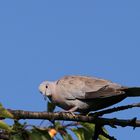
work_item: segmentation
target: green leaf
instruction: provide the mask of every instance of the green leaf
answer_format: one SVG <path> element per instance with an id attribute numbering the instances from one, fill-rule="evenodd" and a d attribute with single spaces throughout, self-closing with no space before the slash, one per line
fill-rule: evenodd
<path id="1" fill-rule="evenodd" d="M 80 125 L 81 123 L 82 128 L 84 128 L 84 137 L 87 139 L 92 140 L 92 137 L 94 133 L 95 128 L 95 124 L 89 123 L 85 123 L 81 122 Z"/>
<path id="2" fill-rule="evenodd" d="M 91 135 L 85 128 L 81 128 L 75 129 L 77 128 L 72 128 L 72 130 L 78 138 L 79 140 L 83 140 L 87 139 L 88 140 L 92 140 L 92 135 L 94 134 Z"/>
<path id="3" fill-rule="evenodd" d="M 99 135 L 99 140 L 110 140 L 102 135 Z M 105 133 L 108 134 L 107 130 L 103 127 L 104 128 L 102 128 Z"/>
<path id="4" fill-rule="evenodd" d="M 29 140 L 42 140 L 41 136 L 42 138 L 42 135 L 41 135 L 37 132 L 33 132 L 29 134 Z"/>
<path id="5" fill-rule="evenodd" d="M 10 138 L 10 140 L 24 140 L 24 138 L 19 135 L 12 135 Z"/>
<path id="6" fill-rule="evenodd" d="M 26 125 L 26 123 L 22 124 L 18 122 L 20 121 L 17 120 L 14 120 L 14 123 L 12 127 L 15 132 L 24 132 L 22 131 L 26 129 L 24 129 Z"/>
<path id="7" fill-rule="evenodd" d="M 95 129 L 95 124 L 89 123 L 85 123 L 81 122 L 80 124 L 90 133 L 88 135 L 92 137 L 93 134 Z M 110 140 L 102 135 L 99 135 L 99 140 Z M 108 134 L 107 130 L 103 127 L 104 128 L 102 128 L 104 132 Z"/>
<path id="8" fill-rule="evenodd" d="M 0 117 L 7 118 L 14 118 L 14 116 L 7 110 L 3 107 L 1 103 L 0 104 Z"/>
<path id="9" fill-rule="evenodd" d="M 36 127 L 35 129 L 32 129 L 32 134 L 38 134 L 39 135 L 38 138 L 40 135 L 41 139 L 42 140 L 49 140 L 47 139 L 51 140 L 51 138 L 48 132 L 48 129 L 40 129 Z M 38 140 L 40 140 L 39 138 Z"/>
<path id="10" fill-rule="evenodd" d="M 63 139 L 64 140 L 73 140 L 72 136 L 70 134 L 66 133 L 67 134 L 61 134 L 61 135 Z"/>
<path id="11" fill-rule="evenodd" d="M 55 108 L 55 104 L 54 104 L 50 102 L 48 102 L 47 111 L 49 112 L 53 112 Z"/>
<path id="12" fill-rule="evenodd" d="M 55 121 L 54 126 L 56 129 L 63 129 L 64 128 L 60 122 L 59 121 Z"/>
<path id="13" fill-rule="evenodd" d="M 95 124 L 89 123 L 85 123 L 81 122 L 80 124 L 86 129 L 88 130 L 86 131 L 90 131 L 88 132 L 93 134 L 95 129 Z"/>
<path id="14" fill-rule="evenodd" d="M 12 128 L 4 122 L 1 120 L 0 121 L 0 129 L 7 130 L 8 132 L 12 132 Z"/>
<path id="15" fill-rule="evenodd" d="M 102 135 L 99 135 L 99 140 L 110 140 Z"/>

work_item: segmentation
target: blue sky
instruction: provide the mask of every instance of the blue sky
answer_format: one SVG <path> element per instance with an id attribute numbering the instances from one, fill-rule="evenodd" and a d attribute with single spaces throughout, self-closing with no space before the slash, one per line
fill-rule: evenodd
<path id="1" fill-rule="evenodd" d="M 124 85 L 131 86 L 140 86 L 140 62 L 139 64 L 140 56 L 140 7 L 139 9 L 140 2 L 137 0 L 133 1 L 129 0 L 125 0 L 111 1 L 113 0 L 87 1 L 80 0 L 74 1 L 49 1 L 45 0 L 39 1 L 35 0 L 27 1 L 0 1 L 0 83 L 1 87 L 0 96 L 0 102 L 2 102 L 5 107 L 15 109 L 20 109 L 36 111 L 45 111 L 46 104 L 38 91 L 38 84 L 44 80 L 55 80 L 65 75 L 77 74 L 95 76 L 105 78 Z M 120 140 L 129 139 L 136 139 L 139 135 L 139 129 L 134 130 L 131 128 L 119 128 L 118 129 L 108 128 L 110 133 Z M 127 118 L 140 117 L 138 109 L 134 109 L 120 113 L 115 113 L 108 116 L 110 117 Z M 118 105 L 129 104 L 135 102 L 139 102 L 140 98 L 131 98 L 123 101 Z"/>

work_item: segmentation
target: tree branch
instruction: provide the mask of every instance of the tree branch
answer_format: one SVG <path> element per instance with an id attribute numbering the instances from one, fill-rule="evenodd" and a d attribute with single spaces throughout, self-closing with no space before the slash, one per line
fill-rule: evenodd
<path id="1" fill-rule="evenodd" d="M 140 107 L 140 103 L 136 103 L 128 105 L 127 105 L 116 107 L 103 110 L 98 112 L 91 113 L 88 115 L 92 116 L 96 116 L 94 117 L 99 116 L 103 116 L 103 115 L 112 113 L 124 110 L 136 107 Z"/>
<path id="2" fill-rule="evenodd" d="M 124 127 L 129 126 L 136 128 L 134 127 L 140 127 L 140 120 L 136 120 L 136 118 L 132 119 L 126 119 L 128 120 L 113 118 L 111 119 L 107 118 L 103 118 L 91 116 L 87 116 L 76 114 L 69 113 L 63 112 L 52 113 L 50 112 L 36 112 L 28 111 L 18 110 L 14 110 L 8 109 L 9 112 L 13 114 L 15 120 L 16 119 L 43 119 L 53 121 L 53 120 L 57 120 L 74 121 L 85 122 L 94 123 L 98 123 L 102 125 L 106 125 L 115 126 L 115 125 Z"/>

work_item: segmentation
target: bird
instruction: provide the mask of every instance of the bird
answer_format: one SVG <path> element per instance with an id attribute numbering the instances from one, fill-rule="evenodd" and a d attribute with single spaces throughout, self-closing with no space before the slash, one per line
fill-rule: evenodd
<path id="1" fill-rule="evenodd" d="M 72 112 L 88 113 L 91 111 L 96 111 L 113 105 L 123 100 L 128 97 L 131 97 L 140 96 L 140 87 L 129 87 L 118 84 L 111 81 L 99 78 L 87 76 L 73 75 L 68 75 L 70 76 L 65 76 L 55 81 L 43 81 L 39 86 L 39 90 L 42 95 L 49 98 L 50 101 L 54 104 L 65 110 L 65 111 Z"/>

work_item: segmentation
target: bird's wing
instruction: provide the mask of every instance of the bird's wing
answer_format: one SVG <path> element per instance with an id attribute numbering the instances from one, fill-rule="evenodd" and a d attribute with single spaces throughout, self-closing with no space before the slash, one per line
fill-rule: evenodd
<path id="1" fill-rule="evenodd" d="M 58 80 L 57 84 L 61 89 L 62 91 L 60 92 L 66 95 L 64 96 L 68 99 L 82 99 L 80 100 L 103 98 L 115 96 L 123 93 L 117 89 L 120 89 L 121 87 L 121 86 L 115 83 L 113 83 L 110 81 L 102 79 L 92 77 L 80 76 L 66 76 L 59 80 Z"/>

